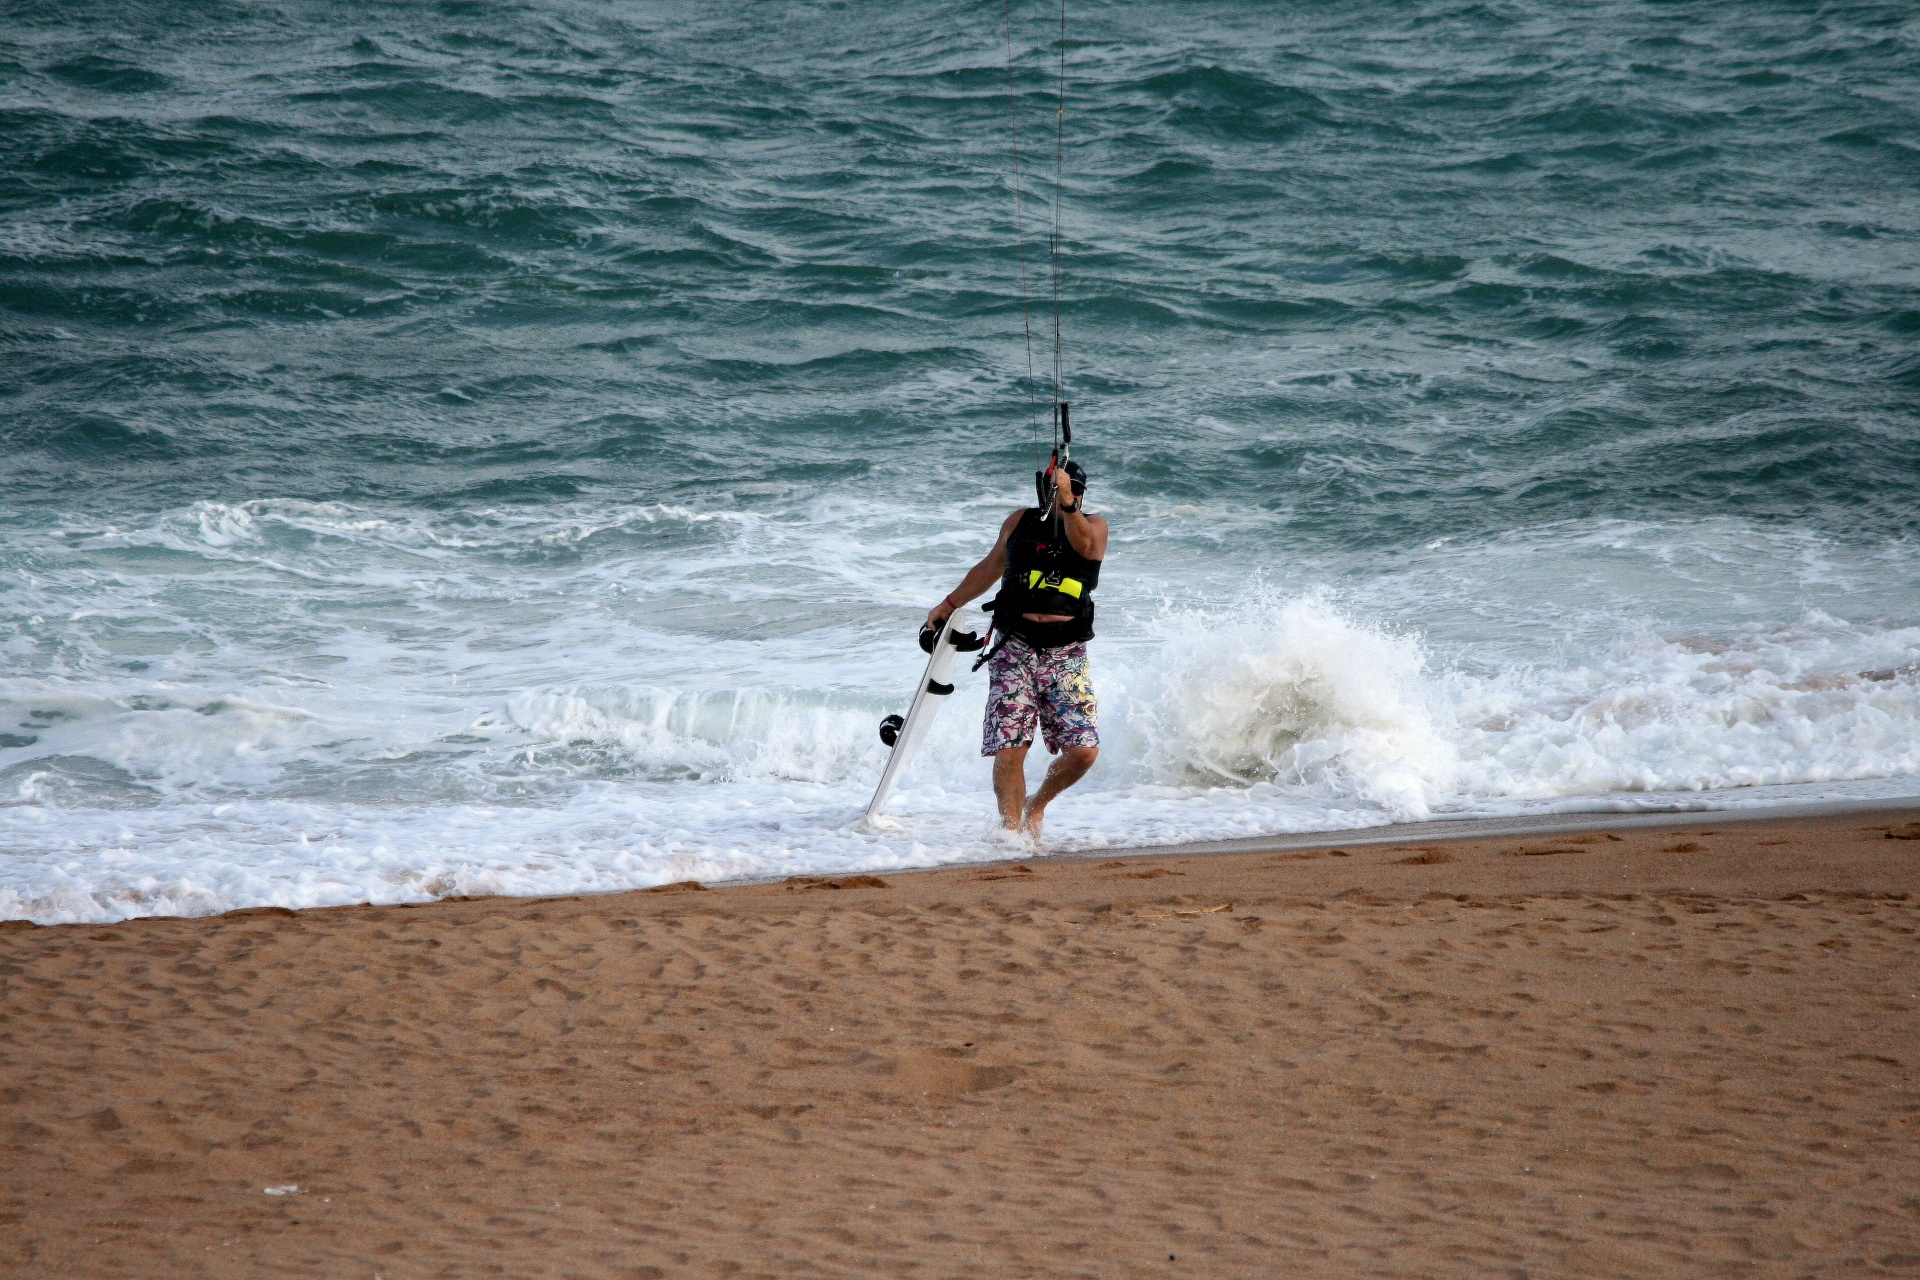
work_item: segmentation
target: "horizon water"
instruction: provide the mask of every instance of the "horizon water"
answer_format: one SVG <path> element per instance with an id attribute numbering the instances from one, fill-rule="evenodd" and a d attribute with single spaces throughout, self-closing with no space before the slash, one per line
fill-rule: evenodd
<path id="1" fill-rule="evenodd" d="M 921 665 L 917 621 L 985 550 L 1045 454 L 1057 9 L 1016 4 L 315 3 L 6 5 L 0 39 L 0 918 L 54 922 L 868 871 L 1021 855 L 996 831 L 979 733 L 985 674 L 966 671 L 876 830 L 856 823 L 885 759 L 877 721 L 904 706 Z M 1920 187 L 1920 16 L 1902 4 L 1074 4 L 1069 8 L 1060 200 L 1063 363 L 1091 505 L 1113 523 L 1092 662 L 1102 710 L 1102 760 L 1049 814 L 1049 848 L 1072 851 L 1493 814 L 1778 804 L 1782 796 L 1920 795 Z M 1042 378 L 1027 379 L 1023 269 Z M 1025 247 L 1015 229 L 1015 124 Z"/>

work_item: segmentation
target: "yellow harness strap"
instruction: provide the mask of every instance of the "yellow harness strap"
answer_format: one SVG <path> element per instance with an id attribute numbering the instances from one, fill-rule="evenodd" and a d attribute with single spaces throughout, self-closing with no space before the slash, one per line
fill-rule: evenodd
<path id="1" fill-rule="evenodd" d="M 1034 569 L 1029 572 L 1028 584 L 1029 589 L 1044 587 L 1078 599 L 1083 596 L 1084 586 L 1080 580 L 1056 575 L 1045 575 L 1042 570 Z"/>

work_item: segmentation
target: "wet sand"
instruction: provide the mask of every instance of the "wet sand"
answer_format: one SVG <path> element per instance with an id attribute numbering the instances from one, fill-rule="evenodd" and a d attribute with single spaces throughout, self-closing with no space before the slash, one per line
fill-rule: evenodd
<path id="1" fill-rule="evenodd" d="M 1920 812 L 1608 830 L 1317 849 L 1035 861 L 1015 866 L 544 901 L 491 900 L 0 931 L 0 1273 L 10 1277 L 843 1276 L 1747 1276 L 1920 1275 Z"/>

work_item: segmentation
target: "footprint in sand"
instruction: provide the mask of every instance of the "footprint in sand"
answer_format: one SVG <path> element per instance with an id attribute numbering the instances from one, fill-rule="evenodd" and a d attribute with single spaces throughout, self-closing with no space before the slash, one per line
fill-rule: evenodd
<path id="1" fill-rule="evenodd" d="M 949 1098 L 999 1088 L 1012 1083 L 1022 1074 L 1019 1068 L 1009 1064 L 984 1063 L 953 1056 L 956 1051 L 912 1051 L 901 1054 L 888 1069 L 901 1091 Z"/>
<path id="2" fill-rule="evenodd" d="M 862 888 L 885 889 L 890 887 L 888 883 L 879 877 L 870 875 L 858 875 L 836 879 L 796 876 L 787 878 L 786 887 L 788 892 L 801 891 L 863 889 Z"/>

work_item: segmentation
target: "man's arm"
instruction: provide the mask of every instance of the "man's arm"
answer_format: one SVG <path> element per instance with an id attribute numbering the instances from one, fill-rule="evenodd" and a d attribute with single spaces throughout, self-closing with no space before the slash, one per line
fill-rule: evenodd
<path id="1" fill-rule="evenodd" d="M 991 551 L 967 573 L 957 588 L 931 610 L 926 619 L 927 625 L 938 626 L 958 608 L 981 595 L 997 583 L 1005 572 L 1008 541 L 1023 512 L 1015 511 L 1004 521 L 995 545 Z"/>
<path id="2" fill-rule="evenodd" d="M 1077 508 L 1071 512 L 1062 509 L 1063 525 L 1074 551 L 1087 560 L 1103 561 L 1108 542 L 1109 528 L 1106 520 L 1099 516 L 1089 516 Z"/>
<path id="3" fill-rule="evenodd" d="M 1061 484 L 1056 490 L 1054 509 L 1060 513 L 1066 533 L 1075 552 L 1087 560 L 1103 561 L 1107 547 L 1109 531 L 1107 522 L 1103 517 L 1087 515 L 1084 511 L 1084 495 L 1077 497 L 1073 494 L 1069 485 Z"/>

